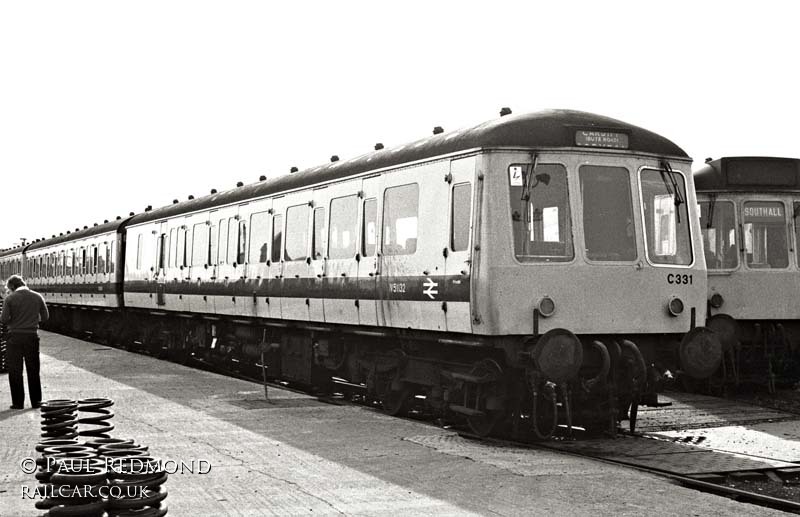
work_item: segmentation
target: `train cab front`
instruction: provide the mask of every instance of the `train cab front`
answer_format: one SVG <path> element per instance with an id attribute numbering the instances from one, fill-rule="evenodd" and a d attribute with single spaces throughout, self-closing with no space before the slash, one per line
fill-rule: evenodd
<path id="1" fill-rule="evenodd" d="M 587 420 L 597 417 L 597 408 L 605 405 L 606 413 L 623 412 L 631 402 L 656 402 L 655 390 L 665 381 L 681 377 L 694 380 L 707 379 L 715 373 L 721 360 L 721 344 L 713 332 L 701 326 L 706 317 L 706 278 L 689 161 L 627 152 L 590 151 L 582 152 L 532 152 L 496 158 L 496 167 L 504 172 L 497 180 L 497 216 L 508 219 L 508 232 L 495 235 L 497 263 L 502 263 L 501 250 L 505 249 L 505 265 L 491 269 L 492 306 L 498 307 L 491 322 L 505 333 L 526 335 L 532 383 L 570 384 L 574 398 L 586 398 Z"/>

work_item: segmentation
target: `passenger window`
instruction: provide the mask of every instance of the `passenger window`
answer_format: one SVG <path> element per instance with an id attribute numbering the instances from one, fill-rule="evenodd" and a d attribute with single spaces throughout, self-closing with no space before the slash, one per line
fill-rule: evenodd
<path id="1" fill-rule="evenodd" d="M 160 271 L 165 268 L 166 268 L 167 264 L 166 260 L 167 258 L 167 235 L 168 234 L 164 233 L 159 236 L 157 243 L 157 270 Z"/>
<path id="2" fill-rule="evenodd" d="M 287 209 L 286 238 L 286 243 L 284 257 L 287 261 L 303 260 L 307 258 L 309 224 L 309 206 L 306 204 L 291 207 Z"/>
<path id="3" fill-rule="evenodd" d="M 167 267 L 177 267 L 177 248 L 178 244 L 177 239 L 177 228 L 172 228 L 169 233 L 169 238 L 167 244 L 166 242 L 168 248 Z"/>
<path id="4" fill-rule="evenodd" d="M 735 208 L 733 202 L 711 200 L 699 202 L 700 210 L 700 225 L 703 238 L 703 246 L 707 269 L 713 270 L 722 269 L 733 269 L 738 267 L 738 257 L 739 253 L 735 217 Z"/>
<path id="5" fill-rule="evenodd" d="M 268 256 L 268 241 L 270 237 L 269 232 L 269 213 L 266 211 L 251 214 L 250 223 L 250 246 L 248 262 L 253 263 L 266 263 Z"/>
<path id="6" fill-rule="evenodd" d="M 65 275 L 68 276 L 72 276 L 72 269 L 74 258 L 74 251 L 72 250 L 68 250 L 66 255 L 65 270 Z"/>
<path id="7" fill-rule="evenodd" d="M 88 267 L 89 267 L 87 255 L 87 250 L 84 246 L 81 249 L 80 266 L 81 264 L 81 274 L 84 275 L 88 273 Z"/>
<path id="8" fill-rule="evenodd" d="M 191 262 L 192 266 L 205 266 L 209 261 L 209 230 L 206 222 L 198 223 L 193 226 L 192 247 L 192 255 Z"/>
<path id="9" fill-rule="evenodd" d="M 283 215 L 275 215 L 273 218 L 273 223 L 271 251 L 271 261 L 277 263 L 281 261 L 281 252 L 283 229 Z"/>
<path id="10" fill-rule="evenodd" d="M 313 229 L 312 252 L 312 258 L 315 260 L 320 260 L 324 258 L 325 246 L 325 237 L 326 233 L 325 228 L 325 208 L 319 207 L 314 210 L 313 215 Z"/>
<path id="11" fill-rule="evenodd" d="M 109 249 L 109 259 L 108 263 L 110 264 L 109 272 L 114 274 L 115 270 L 115 242 L 116 241 L 112 240 Z"/>
<path id="12" fill-rule="evenodd" d="M 239 228 L 238 219 L 234 218 L 228 218 L 228 244 L 227 263 L 230 264 L 237 263 L 239 238 Z"/>
<path id="13" fill-rule="evenodd" d="M 187 266 L 186 254 L 187 244 L 186 242 L 187 230 L 182 226 L 177 232 L 177 267 Z"/>
<path id="14" fill-rule="evenodd" d="M 329 259 L 354 259 L 356 252 L 357 241 L 358 207 L 358 196 L 353 195 L 333 199 L 330 204 L 330 222 L 329 237 L 328 241 L 329 245 Z"/>
<path id="15" fill-rule="evenodd" d="M 219 226 L 216 224 L 212 224 L 210 228 L 210 238 L 209 261 L 209 265 L 217 265 L 219 234 Z"/>
<path id="16" fill-rule="evenodd" d="M 562 261 L 571 260 L 574 255 L 569 207 L 567 175 L 565 167 L 560 164 L 538 164 L 531 170 L 532 164 L 516 164 L 509 167 L 510 200 L 516 259 L 523 261 Z"/>
<path id="17" fill-rule="evenodd" d="M 469 233 L 471 217 L 471 187 L 470 183 L 462 183 L 453 186 L 451 195 L 452 201 L 450 223 L 451 230 L 450 235 L 450 247 L 452 251 L 462 251 L 467 250 L 469 243 Z"/>
<path id="18" fill-rule="evenodd" d="M 365 199 L 363 206 L 363 216 L 361 236 L 362 244 L 362 255 L 366 257 L 374 256 L 376 252 L 377 242 L 377 201 L 375 198 Z"/>
<path id="19" fill-rule="evenodd" d="M 98 267 L 97 271 L 101 274 L 106 274 L 106 261 L 107 249 L 105 244 L 99 244 L 97 250 L 98 260 Z"/>
<path id="20" fill-rule="evenodd" d="M 782 269 L 788 267 L 788 239 L 786 222 L 783 202 L 745 202 L 743 220 L 746 262 L 749 267 L 754 269 L 771 268 L 778 268 Z"/>
<path id="21" fill-rule="evenodd" d="M 643 169 L 640 176 L 641 182 L 642 204 L 644 216 L 648 258 L 653 264 L 664 264 L 689 265 L 692 261 L 692 250 L 689 226 L 687 197 L 683 175 L 675 171 Z"/>
<path id="22" fill-rule="evenodd" d="M 800 266 L 800 202 L 795 202 L 793 209 L 793 216 L 795 231 L 795 245 L 794 249 L 797 259 L 798 266 Z"/>
<path id="23" fill-rule="evenodd" d="M 238 227 L 238 238 L 237 253 L 236 260 L 237 264 L 244 264 L 246 261 L 247 243 L 248 239 L 247 224 L 246 220 L 242 219 L 243 220 L 239 220 Z"/>
<path id="24" fill-rule="evenodd" d="M 218 264 L 226 264 L 227 262 L 228 231 L 228 221 L 225 219 L 219 219 L 219 227 Z"/>
<path id="25" fill-rule="evenodd" d="M 625 168 L 615 167 L 586 165 L 579 168 L 580 187 L 582 199 L 586 256 L 589 260 L 602 261 L 633 261 L 637 257 L 634 221 L 632 211 L 629 173 Z"/>
<path id="26" fill-rule="evenodd" d="M 388 255 L 403 255 L 416 253 L 418 233 L 418 208 L 419 188 L 417 184 L 409 184 L 400 186 L 387 188 L 384 194 L 383 219 L 384 232 L 383 237 L 383 254 Z"/>

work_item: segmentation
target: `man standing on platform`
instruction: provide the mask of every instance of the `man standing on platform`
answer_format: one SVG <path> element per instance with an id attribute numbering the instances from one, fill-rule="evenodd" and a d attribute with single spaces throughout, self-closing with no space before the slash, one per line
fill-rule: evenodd
<path id="1" fill-rule="evenodd" d="M 27 373 L 29 394 L 32 407 L 37 408 L 41 405 L 41 395 L 38 325 L 48 320 L 49 314 L 45 301 L 40 294 L 30 290 L 20 276 L 12 275 L 7 281 L 6 286 L 12 292 L 5 298 L 0 321 L 7 325 L 7 364 L 12 402 L 11 409 L 23 409 L 25 395 L 23 381 L 23 359 Z"/>

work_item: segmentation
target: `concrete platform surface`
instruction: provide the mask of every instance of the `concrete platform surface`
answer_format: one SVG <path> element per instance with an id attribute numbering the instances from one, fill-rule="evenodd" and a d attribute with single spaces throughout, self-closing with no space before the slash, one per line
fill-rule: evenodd
<path id="1" fill-rule="evenodd" d="M 371 408 L 327 404 L 307 395 L 276 389 L 269 391 L 274 403 L 264 402 L 262 386 L 59 335 L 42 332 L 42 374 L 44 399 L 106 397 L 115 400 L 112 437 L 131 438 L 149 447 L 153 457 L 185 463 L 208 461 L 211 472 L 174 474 L 167 481 L 169 515 L 183 516 L 224 515 L 597 515 L 778 515 L 782 513 L 694 491 L 642 472 L 548 450 L 507 449 L 459 441 L 452 432 L 424 422 L 389 417 Z M 36 487 L 34 476 L 23 472 L 22 461 L 34 456 L 41 428 L 38 410 L 10 411 L 8 388 L 2 388 L 0 400 L 0 516 L 40 515 L 32 499 L 23 499 L 23 487 Z"/>

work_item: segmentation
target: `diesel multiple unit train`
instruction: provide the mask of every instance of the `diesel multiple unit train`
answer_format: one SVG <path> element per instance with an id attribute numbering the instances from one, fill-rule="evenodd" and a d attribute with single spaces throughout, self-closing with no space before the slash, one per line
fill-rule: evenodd
<path id="1" fill-rule="evenodd" d="M 698 206 L 687 153 L 660 135 L 613 119 L 582 112 L 555 111 L 513 116 L 504 109 L 499 118 L 448 134 L 437 127 L 430 137 L 391 149 L 377 143 L 373 152 L 345 161 L 334 156 L 328 164 L 181 202 L 0 252 L 1 275 L 20 273 L 49 301 L 54 329 L 91 333 L 108 344 L 132 345 L 180 362 L 193 358 L 241 371 L 267 364 L 271 377 L 324 390 L 335 380 L 360 387 L 392 415 L 422 403 L 427 411 L 463 417 L 474 432 L 483 436 L 506 424 L 544 439 L 560 424 L 613 432 L 622 418 L 635 425 L 637 405 L 652 401 L 661 379 L 674 375 L 703 380 L 715 375 L 723 359 L 723 343 L 704 325 L 707 314 L 707 279 Z M 715 213 L 723 214 L 727 206 L 719 199 Z M 735 306 L 734 298 L 724 293 L 726 305 Z"/>
<path id="2" fill-rule="evenodd" d="M 709 315 L 708 326 L 716 331 L 723 345 L 722 379 L 727 383 L 752 382 L 764 383 L 774 392 L 776 382 L 792 383 L 800 379 L 800 306 L 797 300 L 800 290 L 800 221 L 800 159 L 756 157 L 728 157 L 708 162 L 695 175 L 709 285 Z"/>

